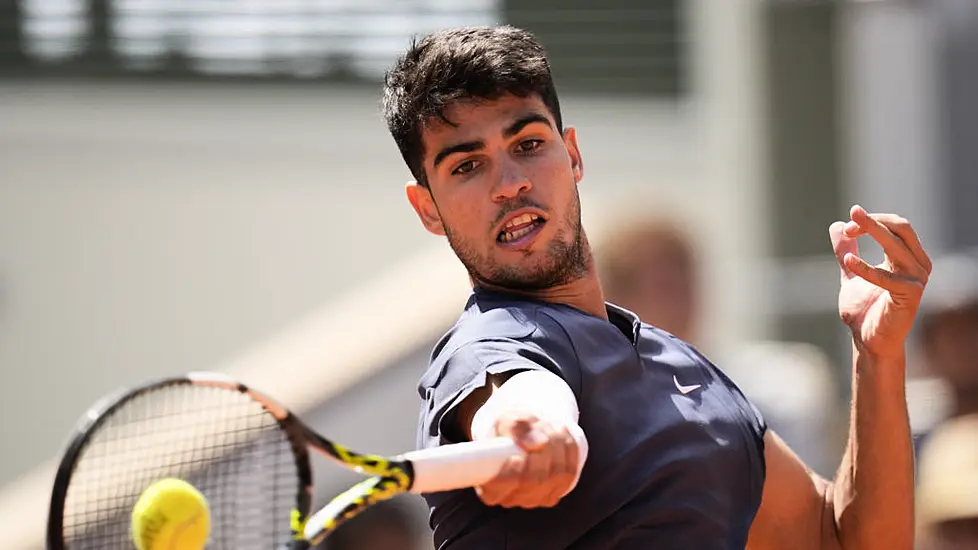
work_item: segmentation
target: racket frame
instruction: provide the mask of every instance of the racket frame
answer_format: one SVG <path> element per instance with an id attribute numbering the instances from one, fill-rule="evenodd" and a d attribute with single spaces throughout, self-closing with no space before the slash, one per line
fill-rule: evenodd
<path id="1" fill-rule="evenodd" d="M 313 432 L 286 409 L 274 401 L 242 384 L 222 375 L 214 373 L 191 373 L 186 375 L 157 378 L 137 385 L 121 388 L 105 396 L 90 407 L 76 424 L 64 450 L 53 482 L 48 515 L 46 542 L 46 550 L 69 550 L 64 540 L 64 512 L 71 480 L 78 462 L 98 428 L 120 408 L 132 400 L 146 393 L 177 385 L 216 386 L 246 394 L 265 408 L 276 421 L 288 440 L 295 460 L 298 487 L 297 498 L 291 517 L 292 538 L 294 550 L 303 550 L 309 546 L 302 538 L 301 527 L 305 522 L 312 504 L 313 479 L 307 435 Z"/>
<path id="2" fill-rule="evenodd" d="M 118 390 L 97 402 L 78 421 L 60 462 L 53 485 L 47 528 L 47 550 L 66 550 L 63 535 L 64 508 L 72 476 L 78 460 L 97 429 L 114 412 L 129 401 L 145 393 L 173 385 L 209 386 L 242 393 L 260 404 L 276 421 L 288 440 L 295 460 L 298 486 L 297 501 L 290 517 L 291 540 L 282 542 L 292 550 L 305 550 L 318 543 L 340 525 L 373 504 L 407 492 L 418 494 L 468 488 L 484 483 L 496 475 L 507 459 L 523 452 L 511 439 L 503 438 L 461 443 L 414 451 L 392 457 L 359 453 L 323 437 L 275 400 L 224 374 L 211 372 L 192 372 L 184 375 L 162 378 Z M 339 495 L 310 517 L 313 489 L 313 479 L 309 450 L 315 450 L 345 468 L 369 477 Z"/>

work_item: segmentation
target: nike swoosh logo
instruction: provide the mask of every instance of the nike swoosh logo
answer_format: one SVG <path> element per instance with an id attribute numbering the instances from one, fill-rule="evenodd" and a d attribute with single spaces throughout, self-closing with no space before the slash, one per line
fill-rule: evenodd
<path id="1" fill-rule="evenodd" d="M 701 386 L 700 384 L 690 385 L 685 386 L 680 384 L 676 376 L 674 374 L 674 382 L 677 388 L 681 394 L 685 395 L 695 390 L 700 388 Z"/>

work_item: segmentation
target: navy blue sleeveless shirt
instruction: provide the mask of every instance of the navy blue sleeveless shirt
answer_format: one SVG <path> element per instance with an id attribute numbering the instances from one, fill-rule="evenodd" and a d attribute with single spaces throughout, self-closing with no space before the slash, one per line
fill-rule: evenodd
<path id="1" fill-rule="evenodd" d="M 729 378 L 690 345 L 665 332 L 641 322 L 633 313 L 607 303 L 608 321 L 568 306 L 531 301 L 494 292 L 476 289 L 455 326 L 436 345 L 418 388 L 422 400 L 418 436 L 419 449 L 463 441 L 456 418 L 457 406 L 491 374 L 545 369 L 563 378 L 575 394 L 580 411 L 580 424 L 589 442 L 589 454 L 577 486 L 554 507 L 531 509 L 486 506 L 471 489 L 423 495 L 429 506 L 435 546 L 439 550 L 607 550 L 655 549 L 742 550 L 760 502 L 765 476 L 763 437 L 767 428 L 761 415 Z"/>

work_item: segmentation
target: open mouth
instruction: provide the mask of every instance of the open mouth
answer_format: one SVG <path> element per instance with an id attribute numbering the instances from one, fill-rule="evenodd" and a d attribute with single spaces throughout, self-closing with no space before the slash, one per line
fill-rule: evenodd
<path id="1" fill-rule="evenodd" d="M 543 218 L 536 214 L 530 213 L 526 213 L 514 218 L 505 224 L 497 236 L 497 241 L 504 244 L 511 245 L 519 244 L 530 239 L 546 222 Z"/>

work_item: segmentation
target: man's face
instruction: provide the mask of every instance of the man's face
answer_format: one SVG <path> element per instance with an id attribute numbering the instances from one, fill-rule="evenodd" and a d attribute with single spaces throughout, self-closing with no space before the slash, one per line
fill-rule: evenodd
<path id="1" fill-rule="evenodd" d="M 612 300 L 636 313 L 644 322 L 667 331 L 688 342 L 694 342 L 698 310 L 695 275 L 689 259 L 673 245 L 656 235 L 646 235 L 643 242 L 635 243 L 628 249 L 635 261 L 631 268 L 636 271 L 629 274 L 629 281 L 620 288 L 616 288 Z"/>
<path id="2" fill-rule="evenodd" d="M 581 227 L 577 184 L 582 176 L 582 166 L 573 128 L 558 134 L 554 119 L 540 98 L 534 95 L 524 98 L 507 95 L 498 100 L 456 103 L 444 112 L 451 125 L 434 119 L 423 131 L 424 167 L 429 183 L 428 189 L 412 183 L 407 188 L 408 197 L 427 229 L 445 237 L 476 283 L 518 290 L 537 290 L 567 283 L 586 274 L 590 258 Z"/>

